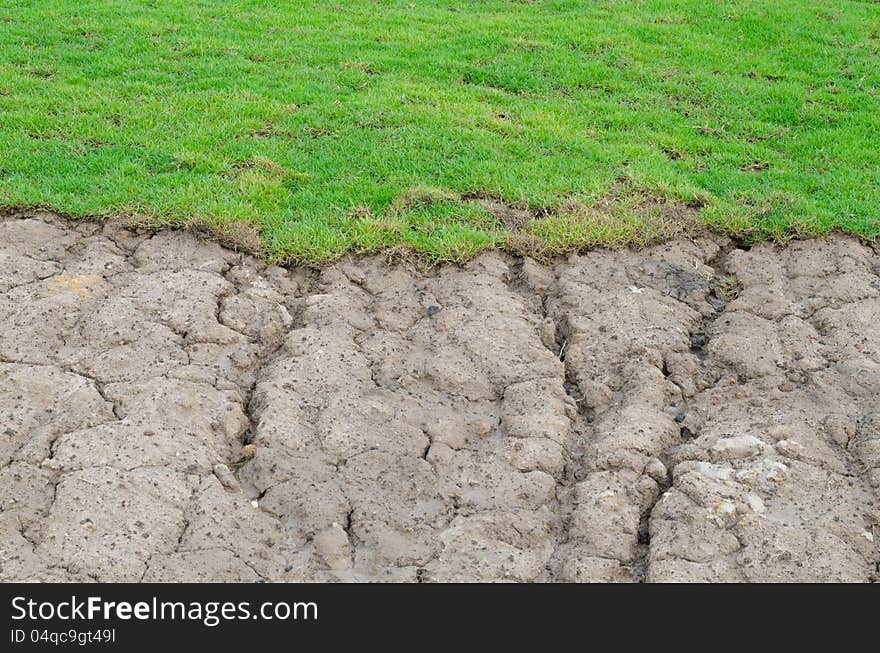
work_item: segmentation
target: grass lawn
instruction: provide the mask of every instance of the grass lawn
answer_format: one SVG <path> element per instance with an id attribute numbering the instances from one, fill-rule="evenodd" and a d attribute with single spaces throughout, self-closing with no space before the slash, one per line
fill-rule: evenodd
<path id="1" fill-rule="evenodd" d="M 838 228 L 872 239 L 880 236 L 880 5 L 871 0 L 828 2 L 816 0 L 556 0 L 349 0 L 342 2 L 263 0 L 0 0 L 0 207 L 45 206 L 76 216 L 130 216 L 155 224 L 199 224 L 243 239 L 256 232 L 269 259 L 320 262 L 350 251 L 377 251 L 405 245 L 436 259 L 460 259 L 491 246 L 551 253 L 596 245 L 637 244 L 709 225 L 747 239 L 812 235 Z"/>

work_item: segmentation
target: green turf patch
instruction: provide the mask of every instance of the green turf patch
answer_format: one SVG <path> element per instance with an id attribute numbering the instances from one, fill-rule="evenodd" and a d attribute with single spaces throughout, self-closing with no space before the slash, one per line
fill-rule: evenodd
<path id="1" fill-rule="evenodd" d="M 347 252 L 411 248 L 436 260 L 461 259 L 495 246 L 554 252 L 597 245 L 649 242 L 706 225 L 747 238 L 815 235 L 837 227 L 873 240 L 880 233 L 880 5 L 867 0 L 767 2 L 763 0 L 471 1 L 352 0 L 345 3 L 268 0 L 36 0 L 0 7 L 0 206 L 46 206 L 74 215 L 130 215 L 157 224 L 198 223 L 228 233 L 259 233 L 269 259 L 320 262 Z M 484 199 L 524 210 L 532 219 L 510 225 Z"/>

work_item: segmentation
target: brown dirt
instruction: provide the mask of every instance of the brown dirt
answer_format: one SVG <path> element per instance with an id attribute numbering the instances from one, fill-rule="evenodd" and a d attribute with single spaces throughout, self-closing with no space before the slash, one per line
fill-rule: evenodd
<path id="1" fill-rule="evenodd" d="M 844 235 L 794 243 L 784 249 L 762 243 L 746 251 L 719 237 L 672 242 L 635 253 L 599 251 L 546 264 L 492 252 L 463 267 L 447 266 L 419 272 L 375 258 L 345 259 L 318 272 L 271 267 L 185 232 L 142 233 L 38 213 L 0 220 L 0 580 L 71 581 L 293 580 L 458 581 L 877 581 L 880 558 L 880 257 Z"/>

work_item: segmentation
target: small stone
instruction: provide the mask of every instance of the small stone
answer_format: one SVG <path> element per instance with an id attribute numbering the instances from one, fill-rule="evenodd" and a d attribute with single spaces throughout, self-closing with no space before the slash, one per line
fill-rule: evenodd
<path id="1" fill-rule="evenodd" d="M 749 508 L 754 512 L 758 514 L 762 514 L 767 511 L 764 503 L 762 499 L 758 496 L 753 494 L 749 494 L 746 498 L 746 502 Z"/>
<path id="2" fill-rule="evenodd" d="M 764 443 L 756 437 L 751 435 L 744 435 L 732 437 L 722 438 L 713 445 L 712 450 L 723 458 L 728 459 L 740 459 L 750 457 L 760 452 L 764 447 Z"/>
<path id="3" fill-rule="evenodd" d="M 776 465 L 770 467 L 765 476 L 765 477 L 772 482 L 778 483 L 784 481 L 787 475 L 788 467 L 782 463 L 776 463 Z"/>
<path id="4" fill-rule="evenodd" d="M 682 423 L 686 419 L 686 415 L 684 412 L 680 412 L 675 416 L 674 421 L 677 423 Z"/>
<path id="5" fill-rule="evenodd" d="M 255 454 L 256 450 L 256 445 L 252 444 L 244 445 L 241 450 L 241 454 L 243 458 L 248 459 L 252 458 Z"/>
<path id="6" fill-rule="evenodd" d="M 240 485 L 238 481 L 227 465 L 223 464 L 216 464 L 213 469 L 214 474 L 223 486 L 228 489 L 234 491 L 240 490 Z"/>
<path id="7" fill-rule="evenodd" d="M 694 463 L 681 463 L 682 472 L 687 470 L 690 465 L 693 465 L 693 470 L 705 477 L 710 479 L 722 481 L 730 481 L 733 475 L 733 470 L 728 467 L 724 467 L 706 462 L 701 461 Z"/>
<path id="8" fill-rule="evenodd" d="M 646 465 L 645 473 L 657 482 L 662 482 L 666 480 L 668 474 L 666 466 L 658 459 L 654 458 Z"/>
<path id="9" fill-rule="evenodd" d="M 777 452 L 790 458 L 798 459 L 803 455 L 804 449 L 803 445 L 794 440 L 786 439 L 776 443 L 775 448 Z"/>
<path id="10" fill-rule="evenodd" d="M 426 310 L 428 315 L 433 316 L 440 312 L 442 309 L 440 306 L 436 305 L 429 305 Z"/>
<path id="11" fill-rule="evenodd" d="M 722 526 L 729 526 L 736 522 L 736 505 L 728 500 L 723 500 L 714 505 L 715 521 Z"/>

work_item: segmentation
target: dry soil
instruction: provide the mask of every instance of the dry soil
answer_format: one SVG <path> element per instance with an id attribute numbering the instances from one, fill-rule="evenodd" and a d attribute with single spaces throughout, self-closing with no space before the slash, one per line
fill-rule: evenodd
<path id="1" fill-rule="evenodd" d="M 142 233 L 33 213 L 0 219 L 0 581 L 32 581 L 877 581 L 880 552 L 880 258 L 871 248 L 840 235 L 778 247 L 766 244 L 744 249 L 720 237 L 674 242 L 640 252 L 598 251 L 544 265 L 491 252 L 466 265 L 421 272 L 369 258 L 345 260 L 319 271 L 273 267 L 183 232 Z"/>

